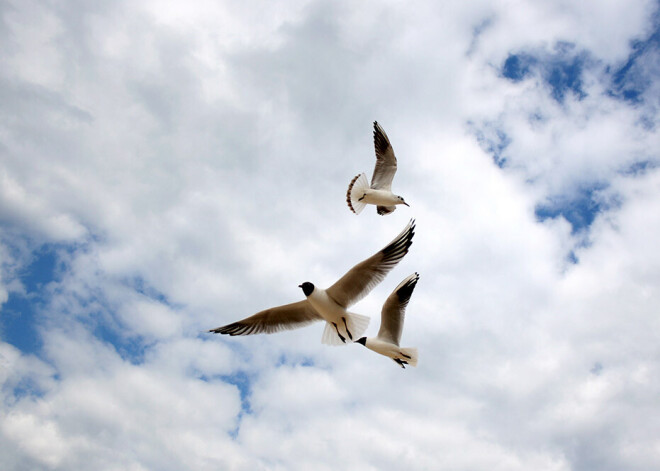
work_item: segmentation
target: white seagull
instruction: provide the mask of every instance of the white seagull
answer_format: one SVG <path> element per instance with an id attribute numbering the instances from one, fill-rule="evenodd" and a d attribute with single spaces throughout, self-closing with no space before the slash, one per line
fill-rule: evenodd
<path id="1" fill-rule="evenodd" d="M 417 366 L 418 356 L 417 348 L 399 348 L 399 343 L 403 327 L 406 308 L 419 277 L 419 273 L 414 273 L 402 281 L 386 300 L 381 311 L 381 325 L 377 337 L 370 338 L 362 337 L 355 341 L 380 354 L 390 358 L 405 369 L 406 364 Z"/>
<path id="2" fill-rule="evenodd" d="M 398 204 L 409 206 L 402 197 L 392 193 L 391 188 L 392 181 L 397 169 L 397 161 L 393 149 L 383 128 L 375 120 L 374 125 L 374 145 L 377 158 L 370 186 L 365 173 L 359 174 L 350 182 L 347 193 L 347 203 L 349 207 L 355 214 L 359 214 L 364 208 L 366 204 L 376 204 L 378 214 L 385 215 L 393 212 Z"/>
<path id="3" fill-rule="evenodd" d="M 414 235 L 415 221 L 411 220 L 403 231 L 382 250 L 356 265 L 328 289 L 317 288 L 310 282 L 305 282 L 300 285 L 306 297 L 305 300 L 264 310 L 242 320 L 210 330 L 208 332 L 232 335 L 246 335 L 262 333 L 273 333 L 281 330 L 298 328 L 315 321 L 325 320 L 326 324 L 322 337 L 322 343 L 330 345 L 341 345 L 362 335 L 368 326 L 369 317 L 349 312 L 348 308 L 368 294 L 407 253 Z"/>

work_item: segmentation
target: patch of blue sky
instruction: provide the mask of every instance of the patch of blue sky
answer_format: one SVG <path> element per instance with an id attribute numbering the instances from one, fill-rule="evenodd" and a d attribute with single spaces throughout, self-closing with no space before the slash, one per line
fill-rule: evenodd
<path id="1" fill-rule="evenodd" d="M 252 414 L 250 399 L 252 388 L 253 377 L 243 370 L 238 370 L 229 375 L 219 375 L 217 378 L 224 382 L 235 386 L 239 391 L 241 402 L 241 410 L 237 418 L 237 423 L 234 430 L 230 431 L 230 435 L 236 439 L 240 431 L 241 421 L 246 414 Z M 206 377 L 201 377 L 202 380 L 207 381 L 210 379 Z"/>
<path id="2" fill-rule="evenodd" d="M 172 307 L 172 305 L 164 294 L 152 286 L 141 277 L 139 276 L 133 276 L 135 277 L 128 278 L 124 280 L 125 284 L 133 289 L 137 292 L 151 299 L 167 305 Z"/>
<path id="3" fill-rule="evenodd" d="M 241 407 L 242 413 L 250 414 L 252 412 L 250 403 L 250 399 L 252 387 L 252 378 L 246 371 L 239 370 L 229 375 L 220 375 L 219 379 L 226 383 L 236 386 L 239 392 L 241 400 Z"/>
<path id="4" fill-rule="evenodd" d="M 39 355 L 42 345 L 40 326 L 49 320 L 46 312 L 52 296 L 58 296 L 57 284 L 66 269 L 65 261 L 77 248 L 70 246 L 47 244 L 32 252 L 30 263 L 16 271 L 15 275 L 24 287 L 23 291 L 11 290 L 7 300 L 2 306 L 0 318 L 0 339 L 19 349 L 22 353 Z M 123 359 L 137 365 L 142 362 L 149 343 L 142 337 L 130 334 L 117 320 L 102 293 L 93 290 L 84 298 L 76 297 L 76 302 L 85 315 L 78 319 L 97 339 L 112 346 Z M 130 284 L 136 291 L 160 302 L 167 302 L 166 297 L 140 279 L 135 277 Z M 67 312 L 60 315 L 66 316 Z"/>
<path id="5" fill-rule="evenodd" d="M 589 186 L 584 186 L 572 195 L 563 195 L 551 198 L 545 203 L 537 205 L 535 209 L 535 215 L 538 221 L 542 222 L 548 219 L 553 219 L 558 217 L 562 217 L 570 223 L 572 228 L 572 234 L 576 234 L 588 228 L 599 214 L 617 204 L 616 200 L 606 201 L 601 197 L 601 192 L 609 186 L 604 183 L 596 183 Z"/>
<path id="6" fill-rule="evenodd" d="M 630 176 L 634 177 L 643 175 L 652 170 L 658 167 L 658 162 L 653 160 L 646 160 L 638 161 L 622 169 L 619 173 L 625 176 Z"/>
<path id="7" fill-rule="evenodd" d="M 301 357 L 303 358 L 298 357 L 294 359 L 289 358 L 286 354 L 281 354 L 276 365 L 278 367 L 286 365 L 290 366 L 294 366 L 311 367 L 316 366 L 312 358 L 306 357 Z"/>
<path id="8" fill-rule="evenodd" d="M 32 398 L 40 398 L 44 396 L 47 391 L 41 387 L 34 379 L 28 376 L 23 376 L 18 384 L 14 385 L 11 396 L 10 397 L 12 401 L 19 401 L 22 399 L 27 397 Z"/>
<path id="9" fill-rule="evenodd" d="M 589 54 L 583 51 L 578 52 L 573 44 L 565 42 L 558 42 L 552 52 L 542 50 L 534 52 L 522 52 L 515 54 L 510 54 L 504 62 L 501 68 L 501 75 L 505 78 L 514 82 L 519 82 L 531 76 L 538 76 L 549 86 L 552 97 L 559 103 L 563 103 L 567 94 L 572 93 L 579 101 L 588 95 L 583 89 L 582 77 L 584 69 L 591 65 Z"/>
<path id="10" fill-rule="evenodd" d="M 101 292 L 89 292 L 89 297 L 85 299 L 78 298 L 77 302 L 85 313 L 79 320 L 96 338 L 105 343 L 111 345 L 122 359 L 135 365 L 143 364 L 145 355 L 154 342 L 150 339 L 132 332 L 117 318 L 112 305 Z M 124 284 L 143 296 L 161 303 L 171 306 L 166 296 L 146 282 L 142 277 L 136 276 L 123 280 Z"/>
<path id="11" fill-rule="evenodd" d="M 532 74 L 537 64 L 537 58 L 531 55 L 524 53 L 518 54 L 510 54 L 505 61 L 501 69 L 502 76 L 514 82 L 520 82 Z"/>
<path id="12" fill-rule="evenodd" d="M 241 420 L 246 414 L 252 414 L 250 399 L 252 391 L 252 384 L 254 380 L 254 375 L 249 374 L 243 370 L 238 370 L 228 375 L 216 375 L 208 376 L 201 373 L 198 377 L 199 380 L 209 383 L 218 380 L 236 387 L 239 393 L 241 402 L 241 410 L 237 417 L 237 423 L 235 429 L 229 432 L 230 436 L 236 439 L 240 430 Z"/>
<path id="13" fill-rule="evenodd" d="M 478 43 L 483 32 L 490 28 L 493 23 L 493 17 L 488 17 L 473 27 L 472 34 L 472 38 L 471 43 L 468 49 L 467 54 L 469 56 L 473 53 Z"/>
<path id="14" fill-rule="evenodd" d="M 41 340 L 38 333 L 37 325 L 41 311 L 47 299 L 48 294 L 47 289 L 48 284 L 57 280 L 58 274 L 58 245 L 45 245 L 33 253 L 33 258 L 29 264 L 19 271 L 17 275 L 25 290 L 24 292 L 10 291 L 7 301 L 2 307 L 2 314 L 0 318 L 0 333 L 2 340 L 14 346 L 26 354 L 37 353 L 41 347 Z"/>
<path id="15" fill-rule="evenodd" d="M 506 148 L 510 145 L 511 141 L 510 137 L 501 129 L 493 125 L 487 123 L 481 127 L 472 122 L 468 122 L 468 126 L 476 138 L 481 148 L 491 156 L 495 164 L 500 168 L 504 168 L 507 164 L 507 159 L 504 154 Z"/>
<path id="16" fill-rule="evenodd" d="M 90 329 L 95 337 L 103 342 L 111 345 L 122 359 L 134 365 L 141 365 L 144 361 L 146 352 L 152 344 L 141 336 L 135 335 L 129 335 L 122 327 L 112 320 L 108 320 L 105 316 L 94 316 Z"/>
<path id="17" fill-rule="evenodd" d="M 631 51 L 624 63 L 617 66 L 607 66 L 605 72 L 611 76 L 611 85 L 608 91 L 609 95 L 629 102 L 633 104 L 640 104 L 649 99 L 655 100 L 659 97 L 646 97 L 647 92 L 658 79 L 657 75 L 660 70 L 660 11 L 656 11 L 653 17 L 653 27 L 646 38 L 633 41 L 631 45 Z"/>

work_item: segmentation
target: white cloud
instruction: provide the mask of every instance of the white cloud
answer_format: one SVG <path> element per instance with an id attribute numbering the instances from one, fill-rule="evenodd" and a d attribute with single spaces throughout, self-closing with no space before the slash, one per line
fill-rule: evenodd
<path id="1" fill-rule="evenodd" d="M 636 106 L 607 94 L 609 76 L 630 54 L 631 40 L 645 38 L 651 26 L 652 1 L 569 4 L 565 2 L 467 2 L 451 4 L 298 2 L 285 8 L 269 2 L 236 5 L 220 2 L 134 2 L 50 7 L 21 1 L 2 8 L 0 94 L 5 105 L 0 113 L 0 303 L 28 290 L 24 272 L 44 244 L 51 244 L 59 260 L 57 280 L 42 286 L 33 321 L 42 349 L 20 353 L 2 333 L 0 464 L 4 469 L 402 469 L 650 469 L 658 460 L 658 291 L 659 177 L 653 165 L 635 175 L 621 173 L 635 163 L 658 161 L 655 122 L 656 85 L 646 88 L 647 103 Z M 422 275 L 409 306 L 402 344 L 420 348 L 420 367 L 405 370 L 357 345 L 331 349 L 320 344 L 321 323 L 267 337 L 224 338 L 202 332 L 272 306 L 303 298 L 297 285 L 308 279 L 326 287 L 358 261 L 383 248 L 413 217 L 418 231 L 407 258 L 353 311 L 373 316 L 368 335 L 377 332 L 382 303 L 401 279 L 416 270 Z M 371 121 L 384 125 L 400 160 L 394 186 L 412 205 L 384 218 L 369 210 L 355 217 L 343 203 L 350 178 L 373 167 Z M 514 84 L 498 71 L 510 53 L 527 52 L 548 60 L 560 41 L 589 56 L 581 80 L 586 97 L 554 100 L 547 82 L 539 73 Z M 563 217 L 538 222 L 534 210 L 554 197 L 567 200 L 594 181 L 603 183 L 599 196 L 610 202 L 579 235 Z M 506 133 L 500 169 L 485 148 Z"/>

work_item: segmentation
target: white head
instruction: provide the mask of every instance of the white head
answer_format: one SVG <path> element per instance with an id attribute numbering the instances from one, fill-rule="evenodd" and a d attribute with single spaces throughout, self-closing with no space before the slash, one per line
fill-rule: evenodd
<path id="1" fill-rule="evenodd" d="M 409 206 L 405 201 L 403 197 L 396 195 L 397 200 L 399 200 L 394 204 L 401 204 L 405 205 L 409 207 Z"/>

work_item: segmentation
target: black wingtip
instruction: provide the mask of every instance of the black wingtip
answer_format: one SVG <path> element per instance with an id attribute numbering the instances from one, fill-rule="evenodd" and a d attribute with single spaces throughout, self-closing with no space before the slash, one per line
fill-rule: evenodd
<path id="1" fill-rule="evenodd" d="M 241 335 L 247 335 L 251 331 L 250 327 L 239 323 L 234 323 L 227 325 L 209 330 L 206 332 L 217 334 L 228 335 L 232 336 Z"/>
<path id="2" fill-rule="evenodd" d="M 412 244 L 412 239 L 415 233 L 415 220 L 411 218 L 411 220 L 404 230 L 387 246 L 382 251 L 385 258 L 392 264 L 396 264 L 401 258 L 407 254 L 409 249 Z"/>
<path id="3" fill-rule="evenodd" d="M 405 306 L 411 297 L 414 290 L 419 279 L 419 275 L 416 271 L 413 277 L 407 280 L 407 282 L 398 288 L 396 292 L 400 303 L 404 303 Z"/>
<path id="4" fill-rule="evenodd" d="M 374 120 L 374 129 L 373 133 L 374 141 L 374 146 L 376 150 L 377 156 L 385 153 L 390 146 L 389 138 L 382 127 Z"/>

